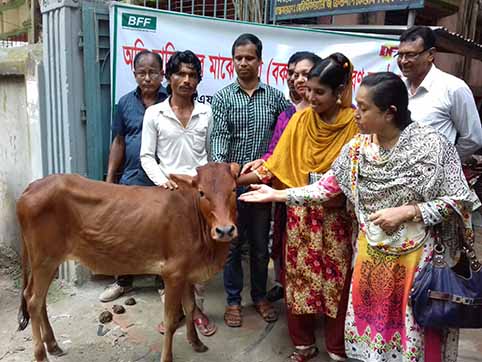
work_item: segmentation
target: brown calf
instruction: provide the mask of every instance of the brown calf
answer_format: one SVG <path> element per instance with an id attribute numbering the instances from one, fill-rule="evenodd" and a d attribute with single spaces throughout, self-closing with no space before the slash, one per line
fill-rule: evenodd
<path id="1" fill-rule="evenodd" d="M 67 259 L 77 260 L 96 273 L 111 275 L 142 274 L 160 274 L 165 282 L 165 320 L 166 330 L 161 362 L 172 362 L 172 340 L 181 304 L 186 314 L 188 340 L 198 353 L 208 349 L 199 339 L 192 320 L 194 305 L 192 284 L 206 281 L 222 269 L 229 250 L 229 242 L 237 236 L 236 219 L 236 178 L 240 167 L 236 164 L 209 164 L 198 168 L 196 177 L 171 175 L 180 188 L 174 192 L 157 187 L 141 187 L 117 185 L 89 180 L 77 175 L 53 175 L 31 183 L 17 202 L 17 214 L 21 227 L 23 239 L 23 290 L 18 318 L 20 330 L 25 329 L 31 317 L 35 358 L 37 362 L 47 361 L 44 343 L 49 354 L 58 355 L 63 353 L 56 341 L 47 315 L 46 302 L 47 291 L 59 265 Z"/>

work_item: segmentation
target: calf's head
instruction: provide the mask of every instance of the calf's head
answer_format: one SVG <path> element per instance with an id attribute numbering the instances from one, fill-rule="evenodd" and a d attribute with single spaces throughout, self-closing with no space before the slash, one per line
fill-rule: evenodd
<path id="1" fill-rule="evenodd" d="M 236 207 L 236 180 L 238 176 L 240 168 L 238 164 L 234 163 L 229 164 L 225 163 L 211 163 L 197 168 L 197 175 L 190 180 L 191 185 L 196 189 L 199 200 L 199 206 L 201 214 L 209 226 L 211 238 L 215 240 L 228 242 L 237 237 L 238 233 L 236 225 L 237 210 Z"/>

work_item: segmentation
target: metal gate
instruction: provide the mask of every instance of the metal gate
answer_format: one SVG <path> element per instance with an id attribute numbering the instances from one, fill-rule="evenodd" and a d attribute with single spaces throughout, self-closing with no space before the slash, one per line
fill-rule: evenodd
<path id="1" fill-rule="evenodd" d="M 181 12 L 190 14 L 228 19 L 262 23 L 268 23 L 269 20 L 270 0 L 180 0 L 132 0 L 128 3 L 137 5 L 171 11 Z"/>
<path id="2" fill-rule="evenodd" d="M 87 177 L 103 181 L 107 168 L 110 139 L 110 117 L 111 113 L 110 88 L 110 62 L 109 11 L 107 5 L 99 3 L 83 2 L 82 7 L 82 29 L 79 35 L 79 46 L 83 54 L 83 67 L 85 107 L 82 111 L 82 118 L 86 124 L 87 168 Z"/>

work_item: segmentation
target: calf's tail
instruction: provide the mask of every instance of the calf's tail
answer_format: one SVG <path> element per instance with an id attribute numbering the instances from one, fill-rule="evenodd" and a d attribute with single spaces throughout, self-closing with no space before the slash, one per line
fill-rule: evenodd
<path id="1" fill-rule="evenodd" d="M 22 244 L 22 269 L 23 283 L 20 298 L 20 305 L 17 317 L 18 323 L 18 331 L 24 330 L 27 326 L 30 320 L 30 316 L 28 311 L 27 304 L 25 296 L 25 290 L 28 284 L 29 276 L 29 260 L 27 248 L 24 239 L 22 235 L 23 246 Z"/>

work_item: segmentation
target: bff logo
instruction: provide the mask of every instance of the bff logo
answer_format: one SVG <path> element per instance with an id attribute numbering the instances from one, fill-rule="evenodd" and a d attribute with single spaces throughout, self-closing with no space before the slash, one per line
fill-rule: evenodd
<path id="1" fill-rule="evenodd" d="M 157 25 L 157 18 L 154 16 L 147 16 L 138 14 L 126 13 L 122 13 L 122 27 L 127 28 L 144 31 L 156 31 Z"/>

